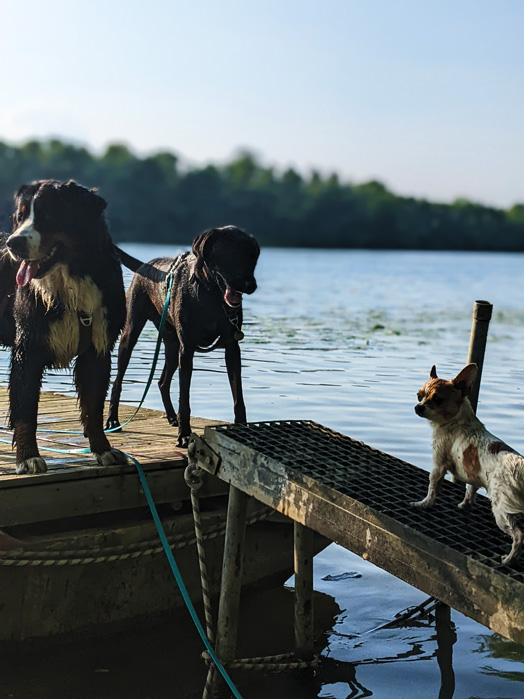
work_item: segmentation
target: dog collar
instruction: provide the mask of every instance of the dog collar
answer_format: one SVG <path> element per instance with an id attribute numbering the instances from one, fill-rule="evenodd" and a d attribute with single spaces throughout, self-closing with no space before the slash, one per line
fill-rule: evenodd
<path id="1" fill-rule="evenodd" d="M 223 309 L 226 316 L 228 320 L 234 329 L 234 334 L 233 336 L 236 341 L 240 341 L 244 339 L 245 336 L 241 329 L 240 320 L 240 312 L 241 306 L 234 308 L 232 312 L 228 312 L 227 306 L 223 304 Z"/>

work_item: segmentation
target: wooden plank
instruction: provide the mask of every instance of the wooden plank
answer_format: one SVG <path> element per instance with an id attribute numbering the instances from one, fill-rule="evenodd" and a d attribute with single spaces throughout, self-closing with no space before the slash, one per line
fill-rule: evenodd
<path id="1" fill-rule="evenodd" d="M 62 478 L 50 481 L 38 476 L 33 478 L 30 484 L 0 490 L 2 505 L 0 512 L 0 528 L 31 523 L 85 515 L 144 507 L 147 503 L 136 472 L 132 471 L 127 473 L 105 475 L 97 478 Z M 184 480 L 184 467 L 173 463 L 171 467 L 156 469 L 152 467 L 146 468 L 148 484 L 156 504 L 171 503 L 176 506 L 190 497 L 190 491 Z M 225 494 L 228 487 L 216 479 L 208 479 L 200 491 L 201 498 Z"/>
<path id="2" fill-rule="evenodd" d="M 206 428 L 203 439 L 206 445 L 221 457 L 217 474 L 221 479 L 276 510 L 351 550 L 375 564 L 504 636 L 520 643 L 524 643 L 524 584 L 501 571 L 456 550 L 345 494 L 291 468 L 260 452 L 233 439 L 217 430 Z M 198 465 L 211 471 L 215 468 L 201 460 Z M 450 488 L 459 488 L 448 482 Z"/>
<path id="3" fill-rule="evenodd" d="M 0 443 L 0 528 L 33 522 L 140 507 L 147 505 L 133 465 L 103 467 L 98 465 L 94 455 L 81 453 L 87 448 L 87 439 L 82 435 L 75 398 L 52 393 L 42 393 L 39 411 L 39 429 L 76 431 L 80 434 L 53 434 L 39 431 L 39 443 L 49 471 L 45 474 L 15 475 L 15 456 L 10 444 Z M 138 415 L 120 432 L 112 433 L 109 438 L 112 446 L 126 452 L 138 460 L 146 472 L 152 493 L 157 503 L 176 502 L 189 499 L 189 490 L 184 480 L 184 470 L 187 463 L 186 452 L 175 446 L 176 431 L 159 411 L 141 409 Z M 202 497 L 226 493 L 227 487 L 214 480 L 204 486 L 201 492 Z M 191 428 L 200 433 L 209 421 L 194 417 Z M 59 455 L 45 450 L 45 445 L 57 449 L 76 450 L 80 453 Z M 6 417 L 7 390 L 0 388 L 0 405 Z M 122 406 L 122 422 L 134 413 L 134 407 Z M 3 439 L 10 439 L 10 435 L 4 431 Z"/>

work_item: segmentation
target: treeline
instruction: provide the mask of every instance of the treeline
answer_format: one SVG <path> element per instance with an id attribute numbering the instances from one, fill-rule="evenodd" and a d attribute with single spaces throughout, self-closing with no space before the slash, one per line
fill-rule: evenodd
<path id="1" fill-rule="evenodd" d="M 306 177 L 291 169 L 281 173 L 261 165 L 253 154 L 245 152 L 223 166 L 210 165 L 200 168 L 183 168 L 174 153 L 164 152 L 141 158 L 122 145 L 110 145 L 102 156 L 96 156 L 85 148 L 55 140 L 29 142 L 18 147 L 0 142 L 0 225 L 3 231 L 9 228 L 13 194 L 20 184 L 43 178 L 74 179 L 88 187 L 97 187 L 108 203 L 107 215 L 114 241 L 188 244 L 196 234 L 207 228 L 233 223 L 254 234 L 262 245 L 312 247 L 523 251 L 524 247 L 524 204 L 517 204 L 507 211 L 460 199 L 448 205 L 393 194 L 377 181 L 357 185 L 341 182 L 335 174 L 324 178 L 317 171 Z"/>

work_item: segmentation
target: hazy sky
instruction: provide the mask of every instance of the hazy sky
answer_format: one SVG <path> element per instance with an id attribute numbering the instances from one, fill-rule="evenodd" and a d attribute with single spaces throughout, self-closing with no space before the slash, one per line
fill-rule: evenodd
<path id="1" fill-rule="evenodd" d="M 124 142 L 140 154 L 162 149 L 174 151 L 191 164 L 223 162 L 246 146 L 258 153 L 263 163 L 308 172 L 314 167 L 325 173 L 337 171 L 344 180 L 358 182 L 378 178 L 397 193 L 447 201 L 459 196 L 506 207 L 524 199 L 524 0 L 88 0 L 1 0 L 0 74 L 4 93 L 0 109 L 0 139 L 17 143 L 32 137 L 57 136 L 89 146 L 98 152 L 110 142 Z"/>

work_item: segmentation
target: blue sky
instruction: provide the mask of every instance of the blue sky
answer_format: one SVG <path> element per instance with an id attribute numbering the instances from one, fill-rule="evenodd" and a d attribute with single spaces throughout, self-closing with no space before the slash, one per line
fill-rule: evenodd
<path id="1" fill-rule="evenodd" d="M 56 136 L 87 145 L 98 153 L 110 142 L 124 142 L 139 154 L 165 149 L 174 151 L 188 164 L 228 161 L 240 148 L 253 149 L 264 163 L 280 169 L 291 166 L 306 174 L 314 167 L 324 173 L 335 171 L 346 181 L 381 180 L 396 193 L 446 201 L 461 197 L 505 207 L 524 200 L 524 2 L 520 0 L 289 0 L 183 0 L 92 0 L 82 3 L 70 0 L 3 0 L 0 70 L 4 92 L 0 114 L 0 139 L 17 143 L 32 137 Z"/>

